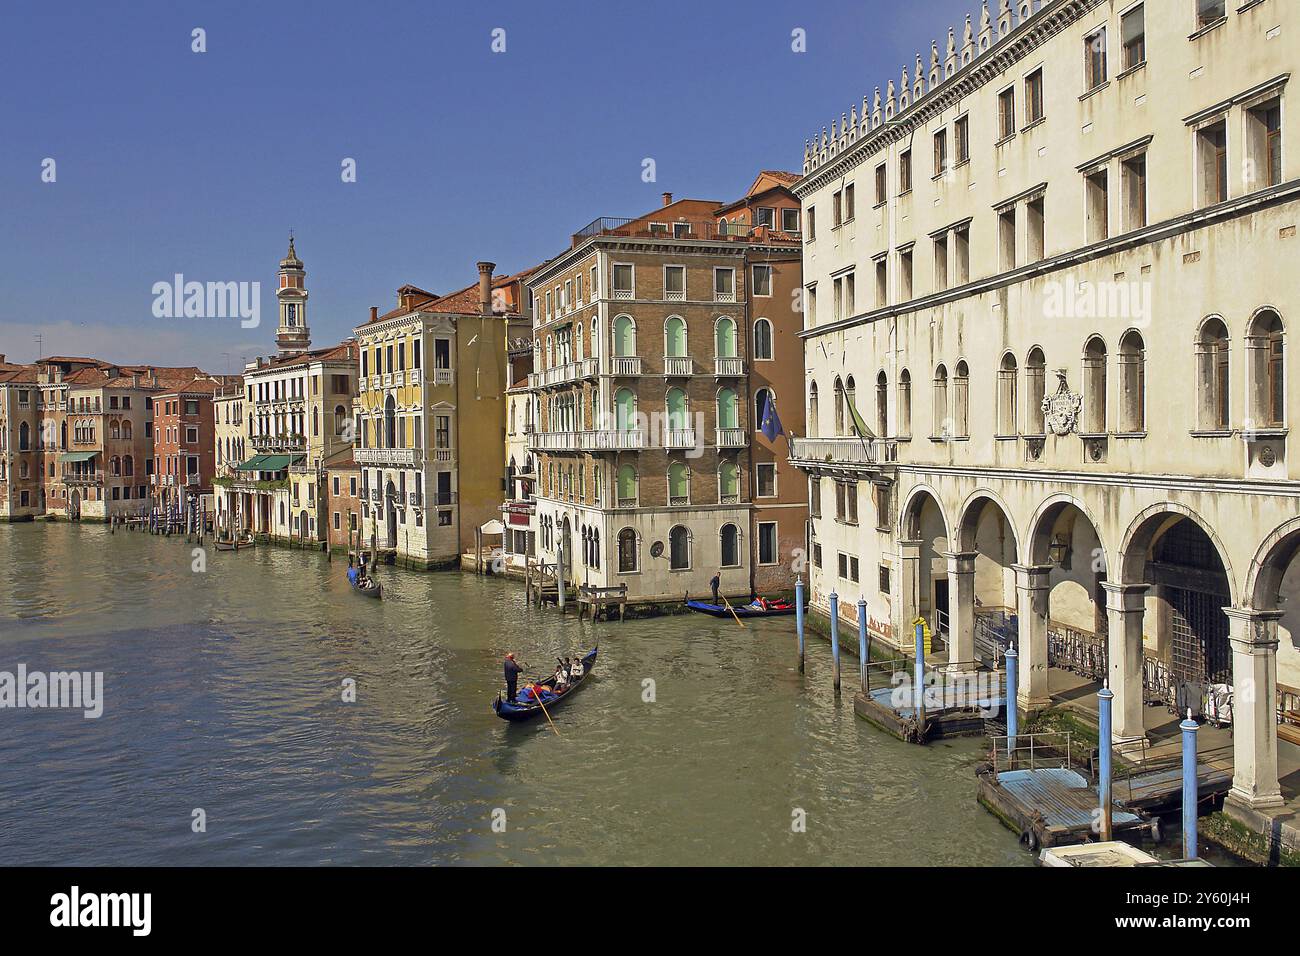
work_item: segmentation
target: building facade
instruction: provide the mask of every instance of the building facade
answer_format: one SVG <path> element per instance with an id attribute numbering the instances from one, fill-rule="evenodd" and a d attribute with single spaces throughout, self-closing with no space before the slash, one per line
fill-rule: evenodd
<path id="1" fill-rule="evenodd" d="M 861 597 L 874 635 L 904 646 L 919 616 L 940 639 L 954 668 L 986 656 L 988 638 L 1010 633 L 1019 646 L 1019 705 L 1032 710 L 1050 701 L 1049 671 L 1075 650 L 1095 656 L 1115 695 L 1115 739 L 1143 738 L 1143 701 L 1216 685 L 1236 688 L 1234 799 L 1260 808 L 1279 804 L 1277 710 L 1300 691 L 1300 575 L 1289 559 L 1300 542 L 1300 460 L 1288 455 L 1288 427 L 1300 409 L 1287 369 L 1288 329 L 1300 313 L 1300 286 L 1292 269 L 1300 210 L 1300 157 L 1285 147 L 1284 109 L 1300 50 L 1288 37 L 1300 29 L 1300 8 L 1276 2 L 1053 0 L 1000 5 L 915 64 L 805 146 L 804 176 L 794 188 L 803 203 L 807 436 L 794 443 L 792 458 L 808 474 L 811 511 L 811 598 L 824 613 L 834 593 L 849 622 Z"/>
<path id="2" fill-rule="evenodd" d="M 325 512 L 328 525 L 328 545 L 331 550 L 345 551 L 366 545 L 364 541 L 359 541 L 361 504 L 360 491 L 360 467 L 355 463 L 352 448 L 343 448 L 327 458 L 323 465 L 326 499 Z"/>
<path id="3" fill-rule="evenodd" d="M 221 385 L 213 379 L 197 379 L 178 389 L 161 391 L 152 400 L 154 414 L 152 426 L 154 441 L 153 465 L 149 478 L 154 506 L 165 513 L 186 514 L 194 511 L 199 517 L 211 510 L 213 482 L 215 475 L 215 426 L 212 406 L 214 395 Z"/>
<path id="4" fill-rule="evenodd" d="M 450 566 L 474 546 L 476 529 L 500 516 L 506 420 L 507 344 L 527 332 L 527 320 L 520 304 L 523 276 L 494 277 L 494 263 L 479 262 L 479 282 L 443 297 L 408 284 L 398 290 L 396 308 L 382 315 L 372 308 L 370 321 L 354 329 L 360 354 L 356 462 L 362 469 L 362 522 L 364 542 L 402 564 L 427 568 Z"/>

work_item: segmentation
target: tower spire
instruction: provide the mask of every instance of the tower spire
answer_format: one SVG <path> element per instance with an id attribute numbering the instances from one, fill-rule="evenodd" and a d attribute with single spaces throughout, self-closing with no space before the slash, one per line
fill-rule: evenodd
<path id="1" fill-rule="evenodd" d="M 276 337 L 276 342 L 281 358 L 305 352 L 310 349 L 310 335 L 306 313 L 308 294 L 305 288 L 305 269 L 295 250 L 293 230 L 290 230 L 287 254 L 280 262 L 276 295 L 279 303 L 279 319 Z"/>

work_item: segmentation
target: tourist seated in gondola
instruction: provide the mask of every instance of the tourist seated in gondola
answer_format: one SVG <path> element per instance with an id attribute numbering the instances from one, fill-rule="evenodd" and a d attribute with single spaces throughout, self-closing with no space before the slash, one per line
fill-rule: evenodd
<path id="1" fill-rule="evenodd" d="M 569 674 L 567 670 L 565 661 L 559 661 L 554 675 L 553 686 L 554 690 L 558 693 L 562 692 L 568 686 L 569 680 Z"/>
<path id="2" fill-rule="evenodd" d="M 571 680 L 574 682 L 578 681 L 584 675 L 584 668 L 581 657 L 573 662 L 570 672 Z"/>

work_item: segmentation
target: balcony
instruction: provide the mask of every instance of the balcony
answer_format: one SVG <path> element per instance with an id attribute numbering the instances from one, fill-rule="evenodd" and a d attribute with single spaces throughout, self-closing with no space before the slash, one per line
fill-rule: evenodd
<path id="1" fill-rule="evenodd" d="M 548 368 L 529 374 L 529 388 L 541 388 L 564 384 L 586 378 L 595 378 L 599 373 L 599 362 L 595 357 L 580 360 Z"/>
<path id="2" fill-rule="evenodd" d="M 693 449 L 697 446 L 696 431 L 692 428 L 679 428 L 677 429 L 667 429 L 665 436 L 665 447 L 669 449 Z"/>
<path id="3" fill-rule="evenodd" d="M 406 381 L 407 385 L 413 386 L 421 384 L 421 369 L 411 369 L 406 374 Z"/>
<path id="4" fill-rule="evenodd" d="M 642 374 L 640 356 L 612 356 L 611 361 L 611 373 L 615 376 L 638 376 Z"/>
<path id="5" fill-rule="evenodd" d="M 571 236 L 571 248 L 588 239 L 597 236 L 654 239 L 703 240 L 743 242 L 759 241 L 770 242 L 785 240 L 794 245 L 797 234 L 791 234 L 765 226 L 758 226 L 745 222 L 690 221 L 682 219 L 670 220 L 656 220 L 654 213 L 637 219 L 602 217 L 596 219 Z M 619 298 L 617 290 L 614 297 Z"/>
<path id="6" fill-rule="evenodd" d="M 883 439 L 864 440 L 852 437 L 830 438 L 796 438 L 791 440 L 790 461 L 798 467 L 839 466 L 851 469 L 860 468 L 878 468 L 883 465 L 891 465 L 897 463 L 897 442 Z"/>
<path id="7" fill-rule="evenodd" d="M 435 447 L 432 451 L 433 460 L 437 462 L 450 463 L 453 459 L 453 449 L 445 447 Z"/>
<path id="8" fill-rule="evenodd" d="M 721 448 L 740 448 L 746 446 L 746 431 L 742 428 L 717 428 L 716 433 L 716 445 Z"/>
<path id="9" fill-rule="evenodd" d="M 104 473 L 101 471 L 90 473 L 65 473 L 63 476 L 63 483 L 67 486 L 85 487 L 88 486 L 102 486 L 104 483 Z"/>
<path id="10" fill-rule="evenodd" d="M 451 386 L 454 382 L 454 370 L 450 368 L 433 368 L 433 384 L 437 386 Z"/>
<path id="11" fill-rule="evenodd" d="M 693 372 L 693 364 L 692 359 L 688 356 L 665 356 L 664 361 L 665 376 L 678 377 L 690 376 Z"/>
<path id="12" fill-rule="evenodd" d="M 644 431 L 639 429 L 627 429 L 623 430 L 601 430 L 574 432 L 537 432 L 530 437 L 530 448 L 537 451 L 607 451 L 640 450 L 646 447 Z"/>
<path id="13" fill-rule="evenodd" d="M 745 375 L 744 366 L 744 360 L 738 357 L 717 357 L 715 360 L 715 376 L 720 377 L 738 377 Z"/>
<path id="14" fill-rule="evenodd" d="M 419 461 L 419 449 L 404 448 L 355 448 L 353 452 L 355 462 L 360 465 L 372 465 L 406 467 L 415 467 Z"/>
<path id="15" fill-rule="evenodd" d="M 428 497 L 428 503 L 430 507 L 443 506 L 449 506 L 457 504 L 457 493 L 450 491 L 445 491 L 441 492 L 433 492 Z"/>

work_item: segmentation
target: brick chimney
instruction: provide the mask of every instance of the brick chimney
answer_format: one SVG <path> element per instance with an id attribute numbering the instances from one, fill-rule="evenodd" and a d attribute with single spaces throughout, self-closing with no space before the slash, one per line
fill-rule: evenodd
<path id="1" fill-rule="evenodd" d="M 378 315 L 378 307 L 374 306 L 370 306 L 370 322 L 374 322 L 377 321 Z"/>
<path id="2" fill-rule="evenodd" d="M 487 315 L 492 314 L 492 287 L 493 273 L 496 263 L 481 261 L 477 263 L 479 275 L 479 306 L 480 314 Z"/>
<path id="3" fill-rule="evenodd" d="M 670 205 L 673 201 L 673 194 L 670 192 L 662 192 L 662 202 L 665 207 Z"/>

